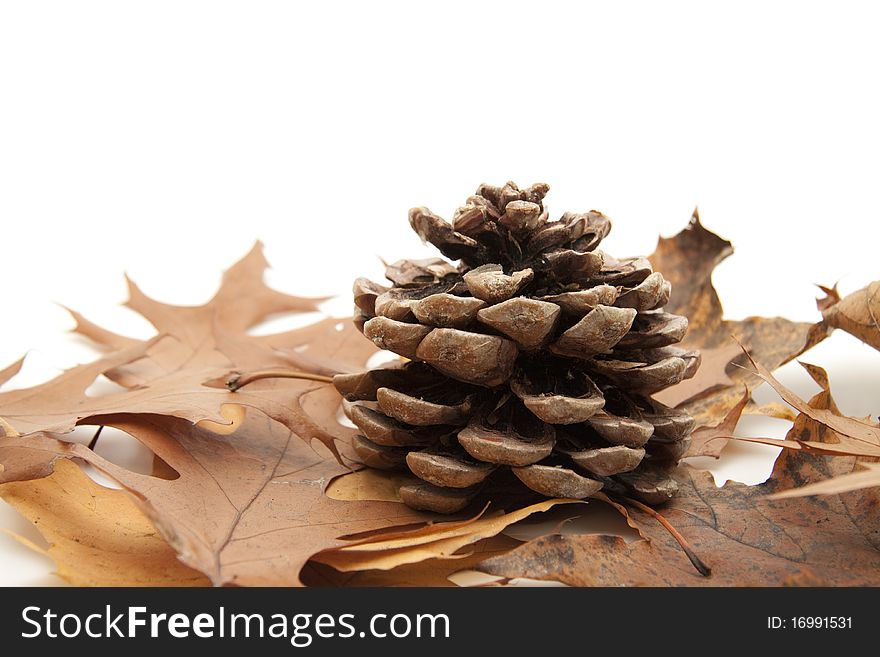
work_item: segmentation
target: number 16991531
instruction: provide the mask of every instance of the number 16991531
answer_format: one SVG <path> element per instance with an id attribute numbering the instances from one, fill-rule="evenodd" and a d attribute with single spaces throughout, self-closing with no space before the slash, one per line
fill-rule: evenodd
<path id="1" fill-rule="evenodd" d="M 767 619 L 767 628 L 776 630 L 793 629 L 801 630 L 806 629 L 823 629 L 827 630 L 846 629 L 852 629 L 852 617 L 820 616 L 795 616 L 789 617 L 769 616 Z"/>

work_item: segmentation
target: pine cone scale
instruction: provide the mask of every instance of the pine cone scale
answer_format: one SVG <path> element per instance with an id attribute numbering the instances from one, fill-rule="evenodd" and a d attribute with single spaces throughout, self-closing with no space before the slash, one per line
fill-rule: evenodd
<path id="1" fill-rule="evenodd" d="M 431 365 L 440 372 L 453 378 L 488 387 L 496 386 L 505 383 L 510 377 L 519 351 L 514 342 L 497 336 L 469 332 L 456 329 L 439 328 L 431 330 L 420 343 L 415 353 L 415 357 Z"/>

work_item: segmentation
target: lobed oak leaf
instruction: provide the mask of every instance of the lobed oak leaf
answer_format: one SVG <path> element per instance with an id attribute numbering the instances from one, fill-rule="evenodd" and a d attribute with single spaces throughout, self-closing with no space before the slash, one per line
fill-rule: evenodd
<path id="1" fill-rule="evenodd" d="M 746 346 L 771 371 L 791 360 L 822 339 L 824 335 L 808 339 L 814 332 L 813 325 L 780 318 L 749 317 L 742 320 L 724 320 L 721 301 L 712 283 L 711 276 L 716 266 L 733 253 L 733 244 L 704 228 L 696 209 L 688 226 L 672 238 L 660 238 L 654 252 L 649 258 L 656 271 L 661 271 L 672 284 L 672 292 L 665 311 L 688 317 L 689 327 L 681 347 L 700 349 L 704 363 L 693 378 L 667 389 L 655 397 L 663 403 L 687 410 L 696 420 L 698 426 L 710 424 L 731 411 L 739 402 L 742 383 L 754 385 L 754 375 L 734 366 L 745 364 L 745 359 L 730 339 L 733 335 Z"/>
<path id="2" fill-rule="evenodd" d="M 718 489 L 711 474 L 684 465 L 676 475 L 680 488 L 678 496 L 663 509 L 664 516 L 683 534 L 698 555 L 713 569 L 710 577 L 700 576 L 668 532 L 635 508 L 629 513 L 640 522 L 642 532 L 650 539 L 626 543 L 622 538 L 604 535 L 542 537 L 476 566 L 481 571 L 506 578 L 525 577 L 553 580 L 576 586 L 778 586 L 806 580 L 813 585 L 880 585 L 880 536 L 878 532 L 878 499 L 865 503 L 850 494 L 789 500 L 769 500 L 767 494 L 785 488 L 814 468 L 830 472 L 847 469 L 844 464 L 823 462 L 828 458 L 784 451 L 768 483 L 753 487 L 731 482 Z"/>
<path id="3" fill-rule="evenodd" d="M 247 416 L 237 431 L 223 435 L 176 418 L 158 415 L 122 415 L 102 417 L 103 424 L 126 432 L 139 440 L 174 471 L 170 479 L 136 473 L 109 461 L 83 445 L 67 442 L 45 433 L 0 438 L 0 460 L 3 464 L 0 483 L 32 480 L 50 476 L 72 458 L 85 460 L 119 483 L 186 565 L 205 574 L 214 585 L 299 585 L 299 571 L 314 552 L 344 544 L 338 537 L 357 532 L 423 521 L 435 516 L 413 511 L 401 503 L 362 501 L 356 503 L 333 500 L 323 493 L 331 479 L 349 470 L 327 455 L 321 455 L 283 426 L 261 414 L 247 410 Z"/>
<path id="4" fill-rule="evenodd" d="M 246 331 L 273 314 L 316 311 L 321 300 L 286 295 L 267 287 L 262 279 L 267 266 L 260 243 L 224 274 L 220 289 L 205 305 L 188 307 L 165 304 L 147 297 L 130 279 L 127 306 L 144 316 L 159 331 L 156 337 L 143 341 L 120 335 L 97 326 L 74 311 L 75 330 L 109 353 L 95 362 L 72 368 L 53 380 L 28 389 L 0 392 L 0 414 L 6 434 L 25 434 L 40 431 L 63 433 L 72 430 L 77 424 L 98 423 L 100 416 L 122 414 L 151 414 L 172 416 L 195 423 L 203 420 L 219 424 L 230 424 L 222 409 L 234 404 L 257 409 L 285 426 L 307 442 L 317 438 L 339 459 L 337 441 L 345 441 L 354 432 L 338 423 L 329 423 L 331 430 L 323 429 L 320 422 L 336 414 L 339 398 L 333 393 L 313 395 L 316 385 L 309 381 L 262 381 L 235 395 L 223 386 L 205 385 L 231 371 L 275 366 L 298 370 L 313 378 L 328 380 L 333 374 L 361 369 L 377 349 L 357 332 L 350 322 L 329 317 L 302 328 L 265 336 L 251 336 Z M 124 392 L 96 397 L 86 396 L 86 390 L 100 374 L 128 389 Z M 7 380 L 16 372 L 15 364 L 2 371 Z M 314 404 L 314 397 L 325 399 L 327 404 Z"/>
<path id="5" fill-rule="evenodd" d="M 65 460 L 56 465 L 55 471 L 49 476 L 32 480 L 0 484 L 0 496 L 34 524 L 49 544 L 45 550 L 16 535 L 19 541 L 48 556 L 55 562 L 58 575 L 72 584 L 83 586 L 205 586 L 209 581 L 200 573 L 182 564 L 173 550 L 125 492 L 106 488 L 95 483 L 73 462 Z"/>

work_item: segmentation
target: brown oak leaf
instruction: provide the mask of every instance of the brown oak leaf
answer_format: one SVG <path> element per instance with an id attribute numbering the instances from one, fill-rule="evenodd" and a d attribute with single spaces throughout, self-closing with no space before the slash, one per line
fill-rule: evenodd
<path id="1" fill-rule="evenodd" d="M 653 395 L 655 399 L 668 406 L 675 407 L 708 392 L 730 389 L 736 383 L 728 376 L 727 370 L 731 363 L 742 351 L 732 340 L 730 344 L 717 347 L 705 348 L 700 350 L 701 362 L 697 374 L 692 378 L 658 392 Z"/>
<path id="2" fill-rule="evenodd" d="M 125 492 L 104 487 L 94 482 L 73 462 L 65 460 L 58 464 L 54 473 L 47 477 L 33 480 L 0 484 L 0 496 L 34 524 L 49 544 L 45 550 L 16 535 L 19 541 L 53 559 L 59 576 L 73 584 L 83 586 L 204 586 L 210 583 L 201 573 L 182 564 L 173 550 Z"/>
<path id="3" fill-rule="evenodd" d="M 710 424 L 728 413 L 739 402 L 742 383 L 753 385 L 757 382 L 751 373 L 735 366 L 745 364 L 745 358 L 730 339 L 732 335 L 746 345 L 754 356 L 772 370 L 791 360 L 822 339 L 823 335 L 808 343 L 808 337 L 814 325 L 780 318 L 749 317 L 742 320 L 724 320 L 721 301 L 711 281 L 712 273 L 717 265 L 733 253 L 733 244 L 704 228 L 695 209 L 692 219 L 686 228 L 671 238 L 660 238 L 654 252 L 649 258 L 656 271 L 660 271 L 672 284 L 672 295 L 665 308 L 667 312 L 687 316 L 690 328 L 681 346 L 700 349 L 705 363 L 691 380 L 670 388 L 656 398 L 663 403 L 679 406 L 692 414 L 700 425 Z"/>
<path id="4" fill-rule="evenodd" d="M 205 574 L 214 585 L 298 585 L 300 570 L 313 553 L 345 544 L 337 538 L 352 533 L 423 521 L 434 516 L 417 512 L 400 503 L 367 501 L 351 502 L 333 500 L 324 494 L 325 486 L 336 476 L 349 470 L 327 455 L 321 455 L 279 423 L 251 410 L 236 431 L 223 435 L 169 416 L 104 416 L 103 423 L 133 435 L 174 471 L 170 479 L 136 473 L 113 463 L 83 445 L 64 441 L 46 433 L 0 438 L 0 483 L 31 480 L 49 476 L 59 463 L 75 457 L 92 464 L 131 492 L 133 501 L 165 538 L 183 563 Z"/>
<path id="5" fill-rule="evenodd" d="M 767 484 L 751 487 L 731 482 L 718 489 L 711 474 L 684 466 L 678 474 L 680 495 L 663 510 L 663 514 L 685 536 L 699 556 L 713 569 L 710 577 L 700 576 L 668 533 L 636 509 L 629 512 L 641 522 L 641 529 L 652 540 L 627 543 L 617 536 L 546 536 L 478 565 L 479 570 L 503 577 L 527 577 L 556 580 L 575 586 L 781 586 L 804 578 L 816 585 L 880 585 L 880 533 L 878 529 L 880 502 L 875 494 L 866 500 L 861 493 L 788 500 L 769 500 L 765 495 L 790 486 L 817 472 L 827 476 L 841 469 L 841 464 L 826 462 L 830 458 L 785 451 Z"/>
<path id="6" fill-rule="evenodd" d="M 109 352 L 97 361 L 72 368 L 52 380 L 31 388 L 0 392 L 0 425 L 7 435 L 44 431 L 62 433 L 72 430 L 78 424 L 101 424 L 101 416 L 124 413 L 168 415 L 194 422 L 203 420 L 230 425 L 228 406 L 252 407 L 281 423 L 307 442 L 316 438 L 337 455 L 338 441 L 345 441 L 353 430 L 328 420 L 335 418 L 338 404 L 316 404 L 308 397 L 319 387 L 309 380 L 259 381 L 236 393 L 211 383 L 231 371 L 275 367 L 298 370 L 318 377 L 362 369 L 376 348 L 347 321 L 328 317 L 311 325 L 276 334 L 251 337 L 246 331 L 272 315 L 315 311 L 319 301 L 280 293 L 267 287 L 262 279 L 267 265 L 259 242 L 243 259 L 226 272 L 218 292 L 205 305 L 189 307 L 164 304 L 147 297 L 130 279 L 127 306 L 143 315 L 159 332 L 151 340 L 141 341 L 105 330 L 73 311 L 77 331 Z M 90 398 L 85 392 L 100 374 L 125 387 L 127 391 Z M 2 371 L 7 379 L 15 373 L 16 364 Z M 330 431 L 322 427 L 322 422 L 333 427 Z"/>

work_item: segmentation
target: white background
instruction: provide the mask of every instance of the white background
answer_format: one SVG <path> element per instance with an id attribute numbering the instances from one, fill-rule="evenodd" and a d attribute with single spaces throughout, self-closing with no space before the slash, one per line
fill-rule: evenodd
<path id="1" fill-rule="evenodd" d="M 697 204 L 706 225 L 734 242 L 737 252 L 714 276 L 729 318 L 754 314 L 816 320 L 813 283 L 840 283 L 847 293 L 877 278 L 880 158 L 877 19 L 870 3 L 839 2 L 443 2 L 46 2 L 0 3 L 0 305 L 0 367 L 29 352 L 26 368 L 10 386 L 33 384 L 94 355 L 85 343 L 64 333 L 73 325 L 58 302 L 116 330 L 147 337 L 151 327 L 118 304 L 125 300 L 124 271 L 161 300 L 192 305 L 209 299 L 223 270 L 261 238 L 273 267 L 268 280 L 286 292 L 344 295 L 357 274 L 382 278 L 378 255 L 389 260 L 428 255 L 406 223 L 407 208 L 424 204 L 446 217 L 481 182 L 548 182 L 550 211 L 601 209 L 615 222 L 606 250 L 619 256 L 652 252 L 658 234 L 670 235 L 682 228 Z M 870 391 L 880 384 L 879 354 L 844 335 L 837 335 L 806 358 L 828 368 L 844 412 L 877 413 Z M 0 534 L 0 584 L 56 583 L 49 562 Z M 756 481 L 767 474 L 768 458 L 763 451 L 742 470 L 742 448 L 722 461 L 721 474 Z M 8 507 L 0 507 L 0 527 L 36 537 Z M 794 365 L 781 375 L 805 395 L 814 390 Z M 749 422 L 745 429 L 778 436 L 779 426 Z"/>

